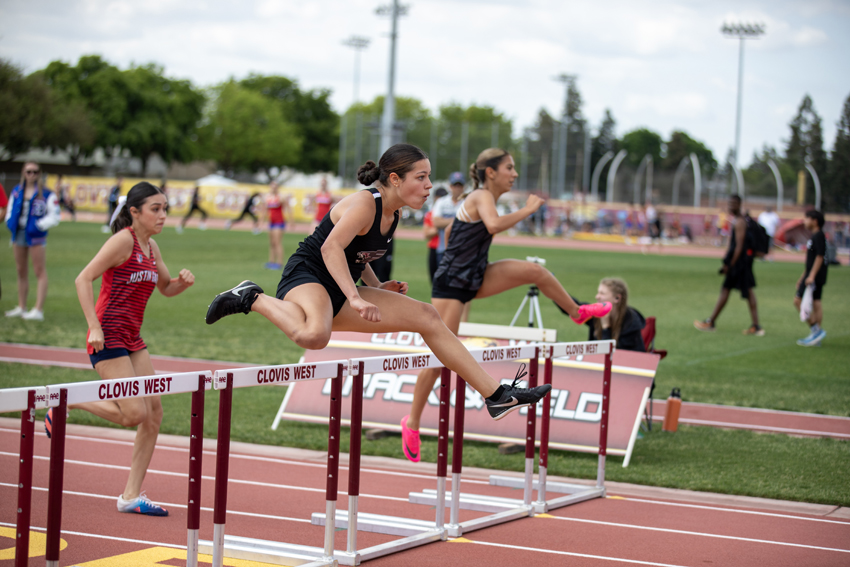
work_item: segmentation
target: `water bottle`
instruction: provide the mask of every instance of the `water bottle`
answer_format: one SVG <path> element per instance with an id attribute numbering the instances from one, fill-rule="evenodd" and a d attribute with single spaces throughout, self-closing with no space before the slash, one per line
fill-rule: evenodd
<path id="1" fill-rule="evenodd" d="M 662 431 L 675 432 L 677 431 L 679 416 L 682 404 L 680 390 L 679 388 L 673 388 L 669 398 L 667 399 L 664 418 L 662 427 Z"/>

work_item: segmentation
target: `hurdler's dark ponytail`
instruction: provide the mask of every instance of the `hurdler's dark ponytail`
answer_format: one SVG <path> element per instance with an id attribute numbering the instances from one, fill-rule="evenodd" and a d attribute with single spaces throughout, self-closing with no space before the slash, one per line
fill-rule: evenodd
<path id="1" fill-rule="evenodd" d="M 140 211 L 145 202 L 150 196 L 163 193 L 159 188 L 148 182 L 140 182 L 131 188 L 126 197 L 126 201 L 119 211 L 115 219 L 111 225 L 112 232 L 115 234 L 127 227 L 132 226 L 133 218 L 130 212 L 130 208 L 133 207 Z"/>
<path id="2" fill-rule="evenodd" d="M 357 178 L 364 185 L 371 185 L 377 181 L 383 186 L 387 187 L 390 174 L 394 173 L 403 179 L 408 172 L 412 170 L 415 164 L 422 160 L 428 159 L 427 154 L 415 145 L 401 143 L 393 146 L 386 150 L 376 166 L 374 161 L 369 160 L 358 169 Z"/>

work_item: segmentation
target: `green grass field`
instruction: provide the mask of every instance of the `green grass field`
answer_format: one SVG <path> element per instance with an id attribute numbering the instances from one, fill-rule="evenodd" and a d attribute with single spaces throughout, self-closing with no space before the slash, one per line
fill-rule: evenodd
<path id="1" fill-rule="evenodd" d="M 680 387 L 684 400 L 690 401 L 850 416 L 850 304 L 842 294 L 850 282 L 848 267 L 831 268 L 824 294 L 826 340 L 821 348 L 799 348 L 794 341 L 808 333 L 790 302 L 803 264 L 759 262 L 756 266 L 757 292 L 765 337 L 744 337 L 740 331 L 750 324 L 746 304 L 733 295 L 713 334 L 698 333 L 691 321 L 709 315 L 721 286 L 717 260 L 678 257 L 495 246 L 490 259 L 540 255 L 572 294 L 582 299 L 592 298 L 600 278 L 620 275 L 630 284 L 632 306 L 658 319 L 657 347 L 670 351 L 658 369 L 656 397 L 665 397 L 673 387 Z M 661 433 L 657 427 L 637 443 L 630 467 L 623 469 L 619 458 L 610 459 L 607 478 L 616 481 L 850 506 L 850 446 L 847 442 L 684 426 L 675 434 Z M 230 317 L 212 327 L 202 323 L 207 304 L 214 295 L 248 277 L 273 292 L 280 274 L 261 269 L 267 258 L 267 237 L 238 232 L 188 230 L 180 237 L 169 227 L 157 240 L 172 274 L 185 267 L 193 270 L 197 284 L 179 297 L 169 299 L 155 293 L 149 304 L 143 334 L 151 353 L 263 364 L 295 363 L 302 352 L 261 316 Z M 43 323 L 2 319 L 0 341 L 84 348 L 86 327 L 72 281 L 105 240 L 97 225 L 64 223 L 51 232 L 48 248 L 49 294 Z M 234 396 L 234 440 L 318 449 L 326 448 L 326 430 L 320 426 L 288 422 L 276 432 L 268 428 L 284 392 L 279 388 L 240 389 Z M 424 241 L 396 241 L 394 276 L 409 282 L 411 297 L 429 299 Z M 94 371 L 1 364 L 0 388 L 94 379 Z M 471 321 L 507 325 L 526 292 L 519 289 L 473 304 Z M 501 456 L 491 444 L 468 443 L 463 464 L 522 471 L 522 455 Z M 550 461 L 549 474 L 588 478 L 595 477 L 596 456 L 554 451 Z M 162 432 L 188 435 L 188 395 L 164 397 L 166 412 Z M 585 340 L 586 330 L 571 323 L 549 301 L 541 301 L 544 325 L 558 329 L 560 340 Z M 11 309 L 16 303 L 15 271 L 10 251 L 0 256 L 1 310 Z M 364 453 L 400 457 L 398 436 L 364 444 Z M 208 396 L 206 436 L 214 438 L 217 395 Z M 107 424 L 83 411 L 71 412 L 71 423 Z M 436 443 L 426 437 L 422 459 L 435 461 Z M 302 235 L 286 235 L 285 248 L 291 254 Z M 35 280 L 32 276 L 30 306 L 34 300 Z M 0 244 L 7 249 L 7 234 Z"/>

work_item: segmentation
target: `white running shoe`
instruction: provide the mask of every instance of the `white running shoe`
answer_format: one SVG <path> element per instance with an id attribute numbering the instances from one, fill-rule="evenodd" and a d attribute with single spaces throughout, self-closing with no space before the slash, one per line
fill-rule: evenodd
<path id="1" fill-rule="evenodd" d="M 25 314 L 25 310 L 18 306 L 13 309 L 5 312 L 5 316 L 8 317 L 20 317 Z"/>
<path id="2" fill-rule="evenodd" d="M 183 228 L 182 226 L 178 224 L 175 228 L 177 234 L 183 234 Z"/>
<path id="3" fill-rule="evenodd" d="M 44 316 L 43 311 L 34 308 L 20 316 L 25 320 L 40 321 L 44 321 Z"/>
<path id="4" fill-rule="evenodd" d="M 199 230 L 204 231 L 206 230 L 206 225 L 204 221 L 201 221 L 199 224 Z"/>

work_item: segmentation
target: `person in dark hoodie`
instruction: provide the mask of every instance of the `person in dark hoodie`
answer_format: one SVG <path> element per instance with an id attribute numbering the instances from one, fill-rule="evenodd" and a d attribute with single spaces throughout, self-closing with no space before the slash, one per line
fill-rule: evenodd
<path id="1" fill-rule="evenodd" d="M 641 332 L 645 325 L 645 318 L 640 312 L 628 305 L 628 287 L 625 281 L 619 278 L 605 278 L 600 281 L 596 296 L 596 302 L 610 302 L 613 306 L 610 312 L 603 317 L 590 319 L 586 323 L 589 328 L 589 340 L 616 340 L 618 349 L 646 352 Z"/>

